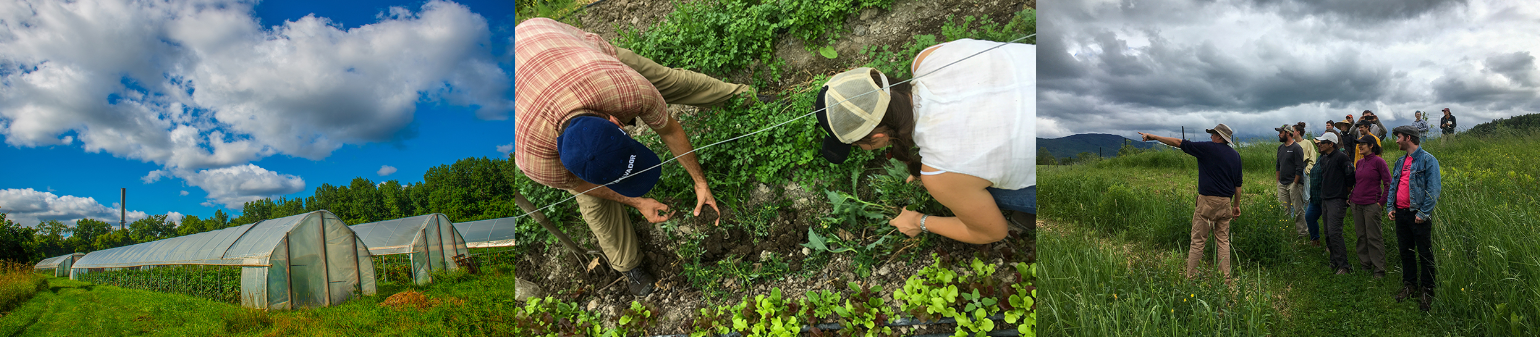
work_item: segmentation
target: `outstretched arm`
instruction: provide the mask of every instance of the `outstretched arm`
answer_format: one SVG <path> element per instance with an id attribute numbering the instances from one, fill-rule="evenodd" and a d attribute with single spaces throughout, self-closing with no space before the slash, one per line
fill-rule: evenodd
<path id="1" fill-rule="evenodd" d="M 1158 141 L 1167 145 L 1174 147 L 1180 147 L 1183 141 L 1183 140 L 1177 138 L 1160 136 L 1144 133 L 1138 133 L 1143 137 L 1142 141 Z"/>
<path id="2" fill-rule="evenodd" d="M 925 219 L 926 229 L 937 234 L 963 242 L 974 244 L 985 244 L 999 241 L 1005 238 L 1008 233 L 1006 221 L 992 196 L 985 189 L 992 183 L 981 178 L 959 173 L 948 172 L 936 175 L 924 175 L 920 178 L 926 189 L 939 202 L 955 213 L 957 217 L 946 217 L 930 216 Z M 913 236 L 921 233 L 919 225 L 923 214 L 904 209 L 899 216 L 889 222 L 907 235 Z M 927 170 L 935 170 L 934 168 L 922 167 Z"/>
<path id="3" fill-rule="evenodd" d="M 699 215 L 702 206 L 709 205 L 718 212 L 720 212 L 713 195 L 706 180 L 696 154 L 692 152 L 694 149 L 678 120 L 670 115 L 665 126 L 655 130 L 665 144 L 675 156 L 683 155 L 678 160 L 687 172 L 694 182 L 694 189 L 697 199 L 694 215 Z M 717 224 L 721 223 L 719 218 Z"/>

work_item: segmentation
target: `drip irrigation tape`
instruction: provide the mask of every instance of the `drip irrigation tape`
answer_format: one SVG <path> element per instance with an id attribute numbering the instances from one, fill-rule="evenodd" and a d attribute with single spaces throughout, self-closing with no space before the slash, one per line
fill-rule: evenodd
<path id="1" fill-rule="evenodd" d="M 923 321 L 912 318 L 901 318 L 890 321 L 882 326 L 891 327 L 920 326 L 944 324 L 954 324 L 957 322 L 952 318 L 946 318 L 935 321 Z M 811 333 L 814 326 L 823 331 L 827 331 L 831 332 L 840 330 L 843 326 L 837 323 L 822 323 L 810 326 L 805 324 L 800 330 L 801 333 Z M 1020 335 L 1019 331 L 1014 328 L 1008 328 L 1006 329 L 996 330 L 986 333 L 987 336 L 1003 337 L 1016 336 Z M 709 335 L 713 337 L 742 337 L 743 335 L 738 332 L 730 332 L 726 334 Z M 1005 320 L 1003 314 L 997 314 L 986 318 L 997 322 Z M 685 334 L 676 334 L 672 335 L 656 335 L 647 337 L 688 337 L 691 335 Z M 953 334 L 947 333 L 945 334 L 935 334 L 916 336 L 911 337 L 933 337 L 952 336 Z"/>
<path id="2" fill-rule="evenodd" d="M 700 147 L 696 147 L 689 151 L 675 156 L 658 164 L 618 178 L 611 182 L 599 185 L 564 199 L 518 216 L 510 217 L 515 220 L 525 217 L 537 212 L 542 212 L 549 208 L 566 202 L 573 199 L 578 195 L 582 195 L 599 188 L 605 187 L 631 177 L 660 167 L 692 153 L 721 144 L 737 140 L 749 136 L 761 133 L 813 115 L 825 109 L 818 109 L 800 116 L 748 133 Z M 1030 38 L 1035 37 L 1034 33 L 988 48 L 942 66 L 933 71 L 922 74 L 910 79 L 890 84 L 889 87 L 923 78 L 961 62 L 1001 47 Z M 888 88 L 879 88 L 842 100 L 825 106 L 835 106 L 855 98 L 885 90 Z"/>

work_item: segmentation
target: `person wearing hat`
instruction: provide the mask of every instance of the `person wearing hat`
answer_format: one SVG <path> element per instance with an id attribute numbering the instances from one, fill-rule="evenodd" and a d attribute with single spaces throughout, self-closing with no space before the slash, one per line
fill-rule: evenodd
<path id="1" fill-rule="evenodd" d="M 845 163 L 853 147 L 874 150 L 891 146 L 887 153 L 905 163 L 910 174 L 918 178 L 934 199 L 951 210 L 957 217 L 933 216 L 906 209 L 888 223 L 909 237 L 931 232 L 966 243 L 983 244 L 1003 240 L 1008 234 L 1009 221 L 1024 227 L 1035 224 L 1035 62 L 1036 49 L 1034 45 L 962 39 L 926 48 L 914 59 L 911 69 L 922 77 L 903 84 L 870 67 L 854 68 L 831 77 L 820 90 L 814 105 L 818 127 L 826 133 L 820 153 L 831 163 Z M 1002 210 L 1010 212 L 1009 219 L 1002 215 Z"/>
<path id="2" fill-rule="evenodd" d="M 1211 232 L 1218 245 L 1219 268 L 1227 281 L 1231 279 L 1230 266 L 1230 221 L 1242 215 L 1239 205 L 1242 192 L 1242 161 L 1238 151 L 1233 148 L 1232 130 L 1226 124 L 1219 124 L 1214 128 L 1205 130 L 1211 137 L 1211 142 L 1188 141 L 1177 138 L 1159 136 L 1140 132 L 1143 141 L 1157 141 L 1180 149 L 1196 158 L 1198 163 L 1198 193 L 1190 235 L 1191 239 L 1185 275 L 1189 279 L 1195 278 L 1198 264 L 1203 256 L 1203 250 Z"/>
<path id="3" fill-rule="evenodd" d="M 1445 108 L 1441 111 L 1443 112 L 1443 117 L 1441 117 L 1440 126 L 1443 135 L 1447 135 L 1455 133 L 1456 123 L 1456 118 L 1452 114 L 1449 108 Z"/>
<path id="4" fill-rule="evenodd" d="M 1374 128 L 1374 123 L 1364 120 L 1358 124 L 1356 128 L 1358 139 L 1353 142 L 1353 159 L 1354 166 L 1369 153 L 1360 150 L 1364 148 L 1357 146 L 1364 144 L 1363 142 L 1368 141 L 1373 149 L 1377 149 L 1381 148 L 1381 142 L 1379 137 L 1375 136 L 1371 130 Z"/>
<path id="5" fill-rule="evenodd" d="M 1305 172 L 1304 187 L 1306 191 L 1304 199 L 1307 206 L 1310 202 L 1308 190 L 1310 189 L 1310 173 L 1319 155 L 1315 150 L 1315 141 L 1306 137 L 1306 123 L 1301 121 L 1293 125 L 1293 131 L 1292 136 L 1302 149 L 1311 149 L 1302 151 L 1304 154 L 1303 159 L 1305 164 L 1304 171 Z"/>
<path id="6" fill-rule="evenodd" d="M 1441 189 L 1440 167 L 1437 158 L 1422 149 L 1415 129 L 1409 126 L 1401 126 L 1392 130 L 1396 143 L 1406 154 L 1389 167 L 1391 174 L 1391 183 L 1386 196 L 1385 205 L 1388 218 L 1395 223 L 1403 275 L 1402 279 L 1403 287 L 1394 298 L 1399 302 L 1411 296 L 1419 296 L 1419 308 L 1428 312 L 1434 294 L 1435 274 L 1431 235 L 1431 220 Z"/>
<path id="7" fill-rule="evenodd" d="M 1338 130 L 1337 134 L 1341 142 L 1337 144 L 1340 150 L 1347 152 L 1354 150 L 1349 146 L 1352 141 L 1351 139 L 1356 136 L 1356 130 L 1354 130 L 1352 122 L 1352 116 L 1348 114 L 1348 118 L 1341 121 L 1338 121 L 1333 124 Z"/>
<path id="8" fill-rule="evenodd" d="M 1377 139 L 1371 139 L 1372 135 L 1365 135 L 1357 142 L 1358 152 L 1365 155 L 1355 165 L 1355 184 L 1350 194 L 1349 201 L 1354 220 L 1356 238 L 1356 251 L 1360 266 L 1366 270 L 1371 270 L 1375 279 L 1383 278 L 1385 271 L 1385 249 L 1382 237 L 1381 217 L 1377 213 L 1381 208 L 1391 180 L 1390 174 L 1384 161 L 1379 155 L 1382 150 L 1378 145 Z"/>
<path id="9" fill-rule="evenodd" d="M 1277 148 L 1275 163 L 1275 177 L 1278 201 L 1287 209 L 1288 216 L 1294 219 L 1296 233 L 1301 237 L 1306 237 L 1308 234 L 1304 217 L 1305 212 L 1303 199 L 1304 189 L 1304 152 L 1293 136 L 1293 128 L 1286 124 L 1275 129 L 1282 144 Z"/>
<path id="10" fill-rule="evenodd" d="M 1335 134 L 1324 134 L 1318 141 L 1318 150 L 1321 154 L 1321 189 L 1322 209 L 1326 222 L 1326 238 L 1329 255 L 1329 265 L 1338 275 L 1347 274 L 1352 268 L 1347 262 L 1342 230 L 1346 215 L 1347 203 L 1355 177 L 1347 155 L 1338 150 L 1339 137 Z"/>
<path id="11" fill-rule="evenodd" d="M 693 148 L 678 120 L 670 116 L 665 108 L 672 103 L 705 106 L 720 104 L 738 94 L 752 92 L 747 86 L 722 82 L 694 72 L 662 67 L 625 49 L 614 47 L 598 36 L 549 19 L 537 18 L 518 24 L 515 32 L 518 42 L 515 47 L 516 78 L 514 160 L 519 169 L 533 181 L 574 194 L 577 205 L 612 268 L 627 276 L 632 294 L 643 297 L 651 292 L 654 279 L 642 266 L 641 246 L 632 228 L 626 207 L 638 209 L 649 222 L 661 222 L 673 216 L 668 206 L 644 196 L 660 179 L 660 158 L 646 146 L 631 138 L 620 126 L 639 121 L 654 130 L 673 154 L 690 153 Z M 687 154 L 677 160 L 694 182 L 697 216 L 703 207 L 718 207 L 695 154 Z"/>

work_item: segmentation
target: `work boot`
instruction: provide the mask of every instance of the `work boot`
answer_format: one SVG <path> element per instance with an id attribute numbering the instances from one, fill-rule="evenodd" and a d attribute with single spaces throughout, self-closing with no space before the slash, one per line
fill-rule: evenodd
<path id="1" fill-rule="evenodd" d="M 1007 218 L 1008 223 L 1022 230 L 1029 231 L 1036 228 L 1035 219 L 1035 214 L 1028 213 L 1019 211 L 1011 210 Z"/>
<path id="2" fill-rule="evenodd" d="M 643 297 L 648 295 L 652 292 L 655 279 L 640 266 L 629 271 L 623 272 L 629 280 L 628 285 L 632 294 L 639 297 Z"/>
<path id="3" fill-rule="evenodd" d="M 1428 292 L 1422 292 L 1419 303 L 1419 307 L 1422 311 L 1427 312 L 1430 310 L 1431 302 L 1433 298 L 1432 294 Z"/>
<path id="4" fill-rule="evenodd" d="M 1394 298 L 1398 303 L 1401 302 L 1413 294 L 1418 292 L 1415 287 L 1408 285 L 1404 285 L 1402 289 L 1396 294 Z"/>

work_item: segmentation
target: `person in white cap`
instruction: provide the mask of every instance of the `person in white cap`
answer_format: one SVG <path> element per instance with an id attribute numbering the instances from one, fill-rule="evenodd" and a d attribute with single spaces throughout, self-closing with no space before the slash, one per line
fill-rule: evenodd
<path id="1" fill-rule="evenodd" d="M 1035 225 L 1035 45 L 962 39 L 927 48 L 914 59 L 911 70 L 919 76 L 911 82 L 892 85 L 899 82 L 872 68 L 857 68 L 835 75 L 823 86 L 814 104 L 819 128 L 825 131 L 821 154 L 834 164 L 846 161 L 852 147 L 873 150 L 891 146 L 887 153 L 908 165 L 908 171 L 919 179 L 934 199 L 951 210 L 957 217 L 933 216 L 906 209 L 888 223 L 910 237 L 931 232 L 966 243 L 982 244 L 1000 241 L 1009 234 L 1008 223 L 1014 222 L 1023 227 Z"/>
<path id="2" fill-rule="evenodd" d="M 1192 222 L 1191 239 L 1185 276 L 1190 279 L 1196 277 L 1196 269 L 1203 256 L 1203 251 L 1210 233 L 1214 236 L 1218 246 L 1219 267 L 1226 280 L 1231 280 L 1229 255 L 1230 251 L 1229 223 L 1241 214 L 1239 204 L 1242 193 L 1242 161 L 1238 151 L 1233 148 L 1232 130 L 1226 124 L 1218 124 L 1215 128 L 1206 130 L 1211 136 L 1211 142 L 1191 141 L 1143 133 L 1139 133 L 1144 141 L 1156 141 L 1178 148 L 1197 158 L 1199 175 L 1198 186 L 1198 196 Z"/>
<path id="3" fill-rule="evenodd" d="M 1318 150 L 1321 154 L 1322 177 L 1321 194 L 1323 211 L 1326 221 L 1326 237 L 1329 254 L 1329 266 L 1339 275 L 1347 274 L 1352 270 L 1348 261 L 1342 232 L 1347 209 L 1347 203 L 1355 178 L 1353 167 L 1347 155 L 1338 150 L 1337 144 L 1341 142 L 1337 134 L 1324 134 L 1318 141 Z"/>

